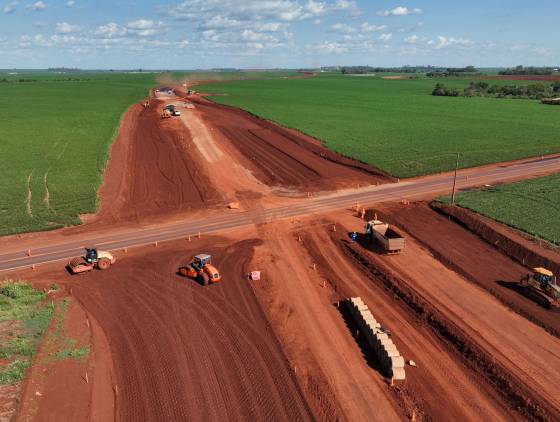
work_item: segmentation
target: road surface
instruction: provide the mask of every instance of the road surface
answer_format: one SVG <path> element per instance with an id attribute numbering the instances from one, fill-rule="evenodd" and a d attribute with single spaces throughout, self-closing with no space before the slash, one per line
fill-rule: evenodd
<path id="1" fill-rule="evenodd" d="M 129 230 L 109 235 L 97 235 L 90 233 L 83 233 L 70 236 L 68 240 L 62 243 L 45 245 L 29 250 L 9 250 L 5 247 L 0 250 L 0 272 L 4 272 L 67 259 L 82 254 L 84 246 L 95 246 L 104 250 L 114 250 L 195 236 L 199 234 L 218 233 L 250 225 L 266 223 L 276 220 L 319 213 L 348 208 L 357 203 L 364 206 L 376 203 L 427 198 L 450 193 L 453 182 L 453 174 L 439 175 L 407 180 L 402 182 L 346 191 L 305 199 L 297 204 L 266 209 L 232 213 L 201 219 Z M 467 169 L 459 172 L 457 180 L 457 188 L 462 189 L 531 177 L 560 171 L 560 157 L 551 157 L 540 160 L 533 160 L 508 165 Z"/>

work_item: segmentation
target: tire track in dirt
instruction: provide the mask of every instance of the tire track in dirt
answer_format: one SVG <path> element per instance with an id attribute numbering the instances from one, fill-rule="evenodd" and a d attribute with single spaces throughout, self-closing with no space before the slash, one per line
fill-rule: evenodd
<path id="1" fill-rule="evenodd" d="M 393 338 L 406 360 L 412 359 L 419 365 L 415 368 L 407 367 L 407 380 L 403 383 L 398 383 L 393 391 L 410 417 L 414 414 L 418 420 L 478 420 L 482 417 L 489 420 L 505 420 L 519 419 L 485 383 L 482 379 L 468 369 L 453 355 L 454 351 L 449 349 L 404 306 L 375 282 L 366 276 L 346 256 L 338 247 L 337 233 L 328 234 L 324 226 L 320 226 L 299 232 L 303 239 L 302 245 L 313 259 L 322 277 L 330 284 L 334 302 L 356 295 L 362 297 L 372 310 L 375 316 L 382 325 L 390 330 Z M 368 348 L 365 344 L 363 348 L 364 356 L 375 368 L 375 360 L 371 355 Z"/>
<path id="2" fill-rule="evenodd" d="M 113 146 L 104 179 L 104 184 L 100 190 L 101 207 L 95 221 L 109 223 L 152 216 L 166 215 L 182 211 L 205 208 L 217 204 L 220 200 L 219 194 L 212 185 L 203 167 L 199 162 L 200 158 L 181 122 L 171 119 L 162 119 L 158 111 L 161 106 L 161 101 L 153 100 L 147 109 L 135 104 L 125 115 L 118 137 Z"/>
<path id="3" fill-rule="evenodd" d="M 115 364 L 118 389 L 117 420 L 311 420 L 310 411 L 289 369 L 283 352 L 262 312 L 250 285 L 243 278 L 246 264 L 252 255 L 253 241 L 247 241 L 228 246 L 208 242 L 208 251 L 213 254 L 224 278 L 223 283 L 205 287 L 176 275 L 177 267 L 199 251 L 171 250 L 157 250 L 137 258 L 125 258 L 109 271 L 89 273 L 87 282 L 73 287 L 74 295 L 98 320 L 107 336 Z"/>

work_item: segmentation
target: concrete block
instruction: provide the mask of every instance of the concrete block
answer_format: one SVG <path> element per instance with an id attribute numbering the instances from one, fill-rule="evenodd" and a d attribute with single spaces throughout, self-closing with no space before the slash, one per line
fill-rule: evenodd
<path id="1" fill-rule="evenodd" d="M 404 368 L 394 368 L 392 371 L 392 378 L 395 380 L 405 380 L 406 377 L 405 370 Z"/>
<path id="2" fill-rule="evenodd" d="M 390 359 L 390 364 L 391 368 L 404 368 L 405 364 L 404 358 L 401 356 L 392 356 L 388 359 Z"/>

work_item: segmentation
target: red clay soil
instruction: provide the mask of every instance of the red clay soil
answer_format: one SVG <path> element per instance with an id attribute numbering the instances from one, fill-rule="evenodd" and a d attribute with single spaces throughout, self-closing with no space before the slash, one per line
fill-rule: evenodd
<path id="1" fill-rule="evenodd" d="M 526 297 L 516 283 L 522 276 L 527 274 L 529 270 L 507 256 L 494 246 L 486 242 L 471 232 L 442 215 L 431 209 L 427 203 L 415 203 L 407 207 L 400 205 L 385 205 L 379 208 L 377 216 L 403 229 L 429 250 L 439 260 L 452 270 L 487 290 L 502 302 L 516 312 L 544 328 L 555 336 L 560 337 L 560 313 L 556 310 L 547 308 L 543 302 L 536 297 Z"/>
<path id="2" fill-rule="evenodd" d="M 217 104 L 197 96 L 192 96 L 188 99 L 195 103 L 207 123 L 219 130 L 246 159 L 245 164 L 261 182 L 270 185 L 310 191 L 327 190 L 343 187 L 354 187 L 358 184 L 373 184 L 390 182 L 391 178 L 380 170 L 352 159 L 344 157 L 324 147 L 319 141 L 294 130 L 286 129 L 266 120 L 257 117 L 237 108 Z"/>
<path id="3" fill-rule="evenodd" d="M 453 206 L 437 202 L 431 202 L 430 207 L 446 216 L 450 216 L 454 221 L 468 229 L 489 243 L 493 245 L 508 256 L 523 265 L 530 268 L 541 267 L 547 268 L 556 274 L 560 274 L 560 249 L 542 241 L 537 241 L 529 235 L 467 209 L 457 206 Z"/>
<path id="4" fill-rule="evenodd" d="M 392 270 L 378 257 L 365 251 L 359 244 L 350 242 L 342 230 L 330 235 L 337 241 L 340 248 L 358 265 L 362 267 L 365 275 L 408 308 L 409 312 L 415 315 L 417 324 L 426 327 L 442 341 L 446 344 L 447 348 L 463 361 L 465 365 L 473 371 L 473 375 L 484 381 L 495 390 L 491 394 L 501 396 L 501 400 L 518 413 L 516 419 L 522 418 L 526 420 L 556 420 L 557 411 L 554 406 L 543 399 L 529 386 L 525 385 L 516 375 L 510 372 L 498 362 L 493 356 L 478 345 L 476 341 L 446 316 L 444 312 L 433 305 L 417 292 L 412 284 L 395 276 Z M 446 400 L 441 397 L 444 405 Z"/>
<path id="5" fill-rule="evenodd" d="M 372 310 L 376 318 L 383 326 L 391 331 L 393 340 L 406 360 L 413 359 L 418 367 L 406 366 L 407 376 L 406 381 L 397 383 L 392 390 L 408 418 L 414 416 L 418 420 L 476 420 L 480 418 L 490 420 L 520 420 L 522 416 L 515 413 L 503 399 L 487 383 L 486 379 L 464 365 L 461 357 L 457 357 L 456 351 L 440 338 L 414 309 L 398 298 L 393 289 L 387 289 L 381 276 L 369 271 L 364 271 L 363 265 L 356 262 L 355 257 L 348 252 L 344 229 L 329 235 L 324 225 L 314 230 L 306 230 L 301 233 L 303 239 L 302 243 L 312 257 L 322 275 L 329 283 L 333 291 L 332 303 L 354 296 L 361 296 Z M 363 354 L 375 370 L 377 365 L 371 351 L 365 342 L 357 340 L 362 348 Z M 352 321 L 348 328 L 352 331 Z"/>
<path id="6" fill-rule="evenodd" d="M 151 99 L 151 107 L 145 109 L 139 104 L 133 105 L 124 116 L 119 135 L 113 146 L 110 159 L 99 194 L 101 203 L 100 210 L 95 218 L 96 222 L 114 222 L 203 208 L 216 203 L 219 199 L 219 195 L 211 185 L 202 167 L 196 150 L 182 124 L 175 119 L 161 119 L 160 114 L 163 102 Z"/>
<path id="7" fill-rule="evenodd" d="M 116 380 L 116 420 L 126 421 L 237 420 L 311 420 L 313 416 L 289 368 L 283 351 L 271 329 L 248 281 L 244 278 L 257 241 L 249 240 L 230 245 L 213 238 L 188 249 L 184 244 L 143 251 L 134 256 L 125 257 L 107 272 L 95 271 L 73 281 L 72 294 L 99 323 L 107 337 L 114 363 Z M 205 245 L 204 251 L 213 254 L 216 266 L 221 270 L 223 278 L 221 283 L 205 287 L 176 274 L 177 269 Z"/>
<path id="8" fill-rule="evenodd" d="M 540 81 L 560 81 L 560 75 L 489 75 L 488 76 L 484 76 L 480 77 L 483 79 L 506 80 L 517 80 Z"/>

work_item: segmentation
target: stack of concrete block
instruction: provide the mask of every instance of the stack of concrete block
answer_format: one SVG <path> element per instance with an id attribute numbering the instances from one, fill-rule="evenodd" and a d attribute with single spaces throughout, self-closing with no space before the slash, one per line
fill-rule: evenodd
<path id="1" fill-rule="evenodd" d="M 352 316 L 356 322 L 360 331 L 365 337 L 368 343 L 375 355 L 384 373 L 395 380 L 405 380 L 404 358 L 400 354 L 392 340 L 386 333 L 382 331 L 379 323 L 375 320 L 374 316 L 360 297 L 355 297 L 347 300 L 348 307 Z"/>

